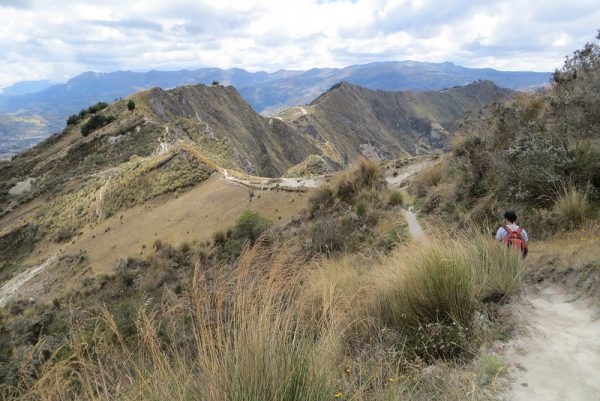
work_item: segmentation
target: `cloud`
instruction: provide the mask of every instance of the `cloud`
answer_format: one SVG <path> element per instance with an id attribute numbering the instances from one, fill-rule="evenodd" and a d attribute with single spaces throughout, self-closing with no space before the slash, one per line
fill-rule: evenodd
<path id="1" fill-rule="evenodd" d="M 527 2 L 516 0 L 500 0 L 493 2 L 478 0 L 441 1 L 437 0 L 345 0 L 332 1 L 314 0 L 220 0 L 216 2 L 192 0 L 172 0 L 168 2 L 156 0 L 73 0 L 62 2 L 47 0 L 0 0 L 0 88 L 21 80 L 45 79 L 62 80 L 85 71 L 97 71 L 196 68 L 208 66 L 245 68 L 250 70 L 305 69 L 315 67 L 337 67 L 368 62 L 391 60 L 448 61 L 471 67 L 491 67 L 500 69 L 549 71 L 561 66 L 564 57 L 594 38 L 600 17 L 600 10 L 596 0 L 538 0 Z"/>

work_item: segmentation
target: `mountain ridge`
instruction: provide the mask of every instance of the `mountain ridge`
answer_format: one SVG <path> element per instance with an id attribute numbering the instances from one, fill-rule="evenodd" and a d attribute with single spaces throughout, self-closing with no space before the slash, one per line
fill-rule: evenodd
<path id="1" fill-rule="evenodd" d="M 437 90 L 470 83 L 479 79 L 494 79 L 499 86 L 517 89 L 542 85 L 549 79 L 549 73 L 505 72 L 489 69 L 471 69 L 448 63 L 424 63 L 410 61 L 406 62 L 383 62 L 337 68 L 315 68 L 308 70 L 279 70 L 272 73 L 262 72 L 250 72 L 237 68 L 230 69 L 210 68 L 174 71 L 150 71 L 142 73 L 127 71 L 104 73 L 86 72 L 62 84 L 54 85 L 39 92 L 12 96 L 0 95 L 0 114 L 23 117 L 38 116 L 46 122 L 45 135 L 62 130 L 67 116 L 97 101 L 112 101 L 155 86 L 167 89 L 188 84 L 204 83 L 208 85 L 215 81 L 236 87 L 245 100 L 249 102 L 255 110 L 265 115 L 272 115 L 288 107 L 309 103 L 333 85 L 343 80 L 375 90 Z M 22 131 L 8 127 L 0 133 L 0 138 L 17 144 Z"/>

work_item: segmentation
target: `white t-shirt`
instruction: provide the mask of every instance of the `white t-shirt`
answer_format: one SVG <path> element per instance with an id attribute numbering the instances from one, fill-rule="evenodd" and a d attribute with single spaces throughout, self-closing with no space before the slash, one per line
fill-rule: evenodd
<path id="1" fill-rule="evenodd" d="M 505 226 L 501 226 L 498 230 L 495 238 L 500 241 L 503 241 L 508 234 L 508 231 L 503 227 Z M 528 237 L 527 232 L 523 229 L 521 232 L 521 236 L 523 240 L 527 243 L 528 243 Z M 507 226 L 513 231 L 518 230 L 519 226 L 515 224 L 508 224 Z"/>

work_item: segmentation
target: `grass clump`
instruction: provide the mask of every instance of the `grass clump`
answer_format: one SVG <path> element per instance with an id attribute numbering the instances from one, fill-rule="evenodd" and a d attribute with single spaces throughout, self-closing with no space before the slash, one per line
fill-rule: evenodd
<path id="1" fill-rule="evenodd" d="M 404 203 L 404 196 L 402 192 L 398 190 L 392 190 L 390 194 L 388 201 L 389 206 L 395 206 L 400 205 L 401 207 Z"/>
<path id="2" fill-rule="evenodd" d="M 572 229 L 578 227 L 590 214 L 592 209 L 589 197 L 589 190 L 583 190 L 579 189 L 573 185 L 569 185 L 564 188 L 562 193 L 558 195 L 554 203 L 553 211 L 558 225 L 567 229 Z"/>
<path id="3" fill-rule="evenodd" d="M 425 246 L 412 244 L 398 250 L 376 272 L 377 277 L 375 286 L 379 289 L 377 298 L 374 302 L 375 313 L 385 325 L 399 332 L 407 333 L 410 347 L 420 358 L 457 358 L 466 351 L 472 350 L 475 335 L 472 331 L 474 322 L 474 313 L 486 303 L 499 302 L 518 292 L 524 277 L 523 263 L 518 254 L 509 251 L 483 235 L 475 233 L 466 237 L 449 240 L 436 240 Z M 398 260 L 398 252 L 402 252 L 402 259 Z"/>

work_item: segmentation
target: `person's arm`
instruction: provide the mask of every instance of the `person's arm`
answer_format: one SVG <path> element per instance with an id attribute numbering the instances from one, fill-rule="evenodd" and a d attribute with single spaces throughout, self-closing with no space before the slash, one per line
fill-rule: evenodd
<path id="1" fill-rule="evenodd" d="M 495 238 L 499 241 L 503 241 L 507 233 L 504 227 L 500 227 L 497 232 Z"/>
<path id="2" fill-rule="evenodd" d="M 523 229 L 522 232 L 522 237 L 524 241 L 528 244 L 529 240 L 528 239 L 528 235 L 525 229 Z"/>

